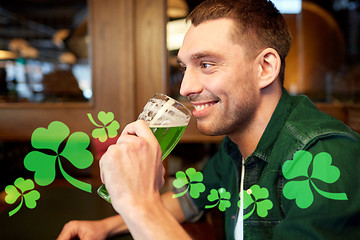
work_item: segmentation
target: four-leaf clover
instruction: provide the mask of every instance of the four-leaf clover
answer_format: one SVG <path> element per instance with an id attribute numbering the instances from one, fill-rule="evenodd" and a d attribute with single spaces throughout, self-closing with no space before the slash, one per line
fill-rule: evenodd
<path id="1" fill-rule="evenodd" d="M 173 183 L 174 187 L 179 188 L 183 187 L 183 186 L 187 185 L 187 186 L 186 190 L 180 193 L 176 194 L 173 195 L 173 199 L 174 198 L 182 196 L 190 189 L 190 196 L 193 198 L 197 198 L 201 195 L 199 194 L 205 191 L 205 187 L 203 183 L 201 183 L 203 180 L 203 175 L 201 172 L 197 172 L 194 168 L 190 168 L 186 170 L 186 174 L 182 171 L 178 171 L 176 174 L 176 178 Z"/>
<path id="2" fill-rule="evenodd" d="M 56 173 L 56 162 L 58 165 L 61 172 L 67 181 L 76 187 L 80 189 L 91 193 L 91 185 L 74 178 L 67 173 L 62 166 L 61 159 L 64 158 L 77 168 L 82 169 L 88 168 L 93 163 L 93 155 L 87 148 L 90 143 L 90 139 L 85 133 L 79 132 L 75 132 L 69 136 L 70 132 L 69 128 L 64 123 L 57 121 L 55 121 L 49 124 L 48 129 L 44 128 L 37 128 L 33 133 L 31 139 L 32 146 L 38 151 L 33 151 L 27 154 L 24 160 L 24 165 L 27 170 L 35 172 L 34 178 L 35 182 L 41 186 L 45 186 L 50 184 L 54 181 Z"/>
<path id="3" fill-rule="evenodd" d="M 285 178 L 292 181 L 286 183 L 283 189 L 283 195 L 290 200 L 295 199 L 295 202 L 299 208 L 304 209 L 310 207 L 314 200 L 314 196 L 310 185 L 321 195 L 326 198 L 337 200 L 347 200 L 347 196 L 346 193 L 331 193 L 320 190 L 315 184 L 314 179 L 320 180 L 329 184 L 336 182 L 340 176 L 340 170 L 335 166 L 331 165 L 332 161 L 331 155 L 325 152 L 322 152 L 318 154 L 313 158 L 312 154 L 308 151 L 300 150 L 295 153 L 292 160 L 288 160 L 283 164 L 282 171 Z M 309 169 L 311 162 L 313 162 L 312 171 L 310 174 Z"/>
<path id="4" fill-rule="evenodd" d="M 18 212 L 22 206 L 24 202 L 27 207 L 31 209 L 35 208 L 37 203 L 36 202 L 40 197 L 40 193 L 36 190 L 32 190 L 34 189 L 34 185 L 33 181 L 29 179 L 25 180 L 22 178 L 17 178 L 14 183 L 14 185 L 10 185 L 6 186 L 5 191 L 7 195 L 6 195 L 5 199 L 6 203 L 10 204 L 14 204 L 19 197 L 21 197 L 21 199 L 20 203 L 16 208 L 9 212 L 9 216 L 11 216 Z"/>
<path id="5" fill-rule="evenodd" d="M 114 119 L 114 114 L 111 112 L 105 113 L 104 111 L 100 111 L 98 114 L 98 118 L 102 124 L 102 125 L 96 123 L 90 113 L 87 114 L 89 119 L 93 125 L 97 126 L 99 128 L 93 129 L 92 134 L 93 138 L 98 138 L 100 142 L 105 142 L 108 138 L 113 138 L 117 136 L 118 132 L 117 132 L 120 127 L 119 123 L 115 120 Z"/>
<path id="6" fill-rule="evenodd" d="M 210 202 L 212 202 L 216 201 L 216 203 L 212 205 L 206 205 L 205 207 L 206 209 L 211 208 L 212 208 L 218 205 L 220 211 L 224 211 L 231 206 L 231 204 L 229 200 L 231 196 L 232 195 L 228 192 L 227 192 L 225 188 L 221 188 L 217 190 L 215 189 L 211 189 L 210 193 L 207 198 Z"/>
<path id="7" fill-rule="evenodd" d="M 244 220 L 251 216 L 255 210 L 256 208 L 257 215 L 261 217 L 265 217 L 268 215 L 268 211 L 273 208 L 273 203 L 268 199 L 267 198 L 269 197 L 269 193 L 267 189 L 266 188 L 262 188 L 261 189 L 259 185 L 252 185 L 247 191 L 243 191 L 239 194 L 241 199 L 241 196 L 243 196 L 243 209 L 247 209 L 250 205 L 254 205 L 253 206 L 252 210 L 245 215 L 243 217 Z M 240 208 L 240 202 L 239 200 L 238 205 Z"/>

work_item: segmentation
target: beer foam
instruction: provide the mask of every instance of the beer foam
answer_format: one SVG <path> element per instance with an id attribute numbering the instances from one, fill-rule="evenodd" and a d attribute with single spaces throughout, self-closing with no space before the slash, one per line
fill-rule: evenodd
<path id="1" fill-rule="evenodd" d="M 138 119 L 142 119 L 146 121 L 150 127 L 167 127 L 186 126 L 190 120 L 190 116 L 188 116 L 183 112 L 176 108 L 176 101 L 170 98 L 166 101 L 161 99 L 151 99 L 145 106 L 143 110 Z"/>

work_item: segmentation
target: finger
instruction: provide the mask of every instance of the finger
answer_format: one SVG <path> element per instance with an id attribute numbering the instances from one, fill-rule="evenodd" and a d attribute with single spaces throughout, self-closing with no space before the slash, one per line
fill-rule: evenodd
<path id="1" fill-rule="evenodd" d="M 155 138 L 152 132 L 147 124 L 144 120 L 138 120 L 134 122 L 127 125 L 124 129 L 121 134 L 121 136 L 126 135 L 131 135 L 140 136 L 146 138 Z"/>
<path id="2" fill-rule="evenodd" d="M 165 184 L 165 173 L 166 171 L 164 166 L 162 166 L 162 175 L 160 184 L 159 189 Z"/>
<path id="3" fill-rule="evenodd" d="M 76 234 L 72 229 L 68 229 L 67 225 L 64 226 L 64 227 L 57 238 L 57 240 L 66 240 L 73 239 L 76 235 Z"/>
<path id="4" fill-rule="evenodd" d="M 123 135 L 119 137 L 115 145 L 112 146 L 115 147 L 119 147 L 120 145 L 125 143 L 126 144 L 138 143 L 138 142 L 143 140 L 145 138 L 143 137 L 132 135 Z"/>
<path id="5" fill-rule="evenodd" d="M 158 144 L 158 142 L 155 137 L 153 133 L 149 127 L 144 120 L 138 120 L 135 122 L 131 123 L 126 126 L 117 141 L 117 143 L 133 143 L 138 144 L 144 141 L 149 143 L 154 146 L 154 145 Z"/>
<path id="6" fill-rule="evenodd" d="M 162 175 L 164 178 L 166 171 L 166 170 L 164 166 L 162 166 Z"/>
<path id="7" fill-rule="evenodd" d="M 103 174 L 102 168 L 103 170 L 102 164 L 103 166 L 102 161 L 102 157 L 99 161 L 99 165 L 100 175 L 101 182 L 104 183 Z"/>

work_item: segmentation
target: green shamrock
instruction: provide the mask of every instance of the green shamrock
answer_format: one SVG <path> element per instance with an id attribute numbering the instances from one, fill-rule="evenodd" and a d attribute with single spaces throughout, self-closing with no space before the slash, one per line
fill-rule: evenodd
<path id="1" fill-rule="evenodd" d="M 31 209 L 35 208 L 37 203 L 36 202 L 40 197 L 40 193 L 36 190 L 32 190 L 34 189 L 34 185 L 33 181 L 29 179 L 25 180 L 22 178 L 17 178 L 14 183 L 14 185 L 10 185 L 6 186 L 5 191 L 7 195 L 6 195 L 5 199 L 6 203 L 11 204 L 15 203 L 17 199 L 21 196 L 21 200 L 19 205 L 16 208 L 9 212 L 9 216 L 11 216 L 18 212 L 22 206 L 24 202 L 27 207 Z"/>
<path id="2" fill-rule="evenodd" d="M 25 168 L 35 172 L 34 178 L 35 182 L 41 186 L 45 186 L 50 184 L 54 181 L 56 173 L 56 163 L 57 163 L 62 174 L 69 183 L 80 189 L 91 193 L 91 185 L 78 180 L 67 174 L 62 166 L 61 159 L 64 158 L 71 162 L 77 169 L 84 169 L 90 166 L 93 161 L 93 154 L 86 148 L 89 146 L 90 140 L 86 134 L 81 132 L 75 132 L 69 136 L 70 132 L 69 128 L 64 123 L 57 121 L 49 123 L 48 129 L 44 128 L 37 128 L 33 133 L 31 139 L 32 146 L 39 151 L 32 151 L 25 156 L 24 163 Z"/>
<path id="3" fill-rule="evenodd" d="M 203 183 L 201 183 L 203 180 L 203 175 L 201 172 L 197 172 L 194 168 L 189 168 L 186 170 L 186 174 L 182 171 L 178 171 L 176 174 L 176 178 L 173 183 L 174 187 L 179 188 L 183 187 L 183 186 L 187 185 L 187 186 L 186 190 L 180 193 L 176 194 L 173 195 L 173 199 L 174 198 L 182 196 L 190 189 L 190 196 L 193 198 L 198 198 L 200 195 L 200 193 L 205 191 L 205 187 Z"/>
<path id="4" fill-rule="evenodd" d="M 98 118 L 102 124 L 102 125 L 96 123 L 91 114 L 89 112 L 87 115 L 92 124 L 98 127 L 92 131 L 92 134 L 93 138 L 98 138 L 100 142 L 105 142 L 108 138 L 113 138 L 117 136 L 118 132 L 117 132 L 120 127 L 119 123 L 115 120 L 114 119 L 114 114 L 111 112 L 105 113 L 104 111 L 100 111 L 98 114 Z"/>
<path id="5" fill-rule="evenodd" d="M 268 199 L 267 198 L 269 197 L 269 193 L 267 189 L 266 188 L 262 188 L 261 189 L 259 185 L 252 185 L 247 191 L 243 191 L 239 194 L 240 198 L 243 196 L 243 209 L 247 209 L 249 206 L 253 204 L 253 206 L 252 210 L 245 215 L 243 217 L 244 220 L 251 216 L 255 210 L 256 209 L 257 215 L 264 218 L 268 215 L 268 211 L 273 208 L 273 203 Z M 240 202 L 239 200 L 238 205 L 240 208 Z"/>
<path id="6" fill-rule="evenodd" d="M 346 193 L 331 193 L 320 190 L 312 179 L 317 179 L 329 184 L 336 182 L 340 176 L 340 170 L 335 166 L 331 165 L 332 161 L 332 157 L 329 153 L 323 152 L 319 153 L 313 158 L 312 154 L 308 151 L 300 150 L 295 153 L 292 160 L 286 160 L 282 167 L 282 171 L 285 178 L 292 181 L 286 183 L 283 189 L 283 195 L 290 200 L 294 199 L 299 208 L 304 209 L 310 207 L 314 200 L 314 196 L 312 191 L 310 185 L 323 197 L 335 200 L 348 200 Z M 312 161 L 312 171 L 310 175 L 309 168 Z"/>
<path id="7" fill-rule="evenodd" d="M 219 209 L 220 211 L 224 211 L 231 206 L 231 204 L 229 200 L 231 196 L 232 195 L 228 192 L 227 192 L 225 188 L 221 188 L 217 190 L 215 189 L 211 189 L 210 193 L 207 198 L 210 202 L 217 201 L 215 204 L 211 205 L 206 205 L 205 207 L 206 209 L 216 207 L 214 206 L 219 205 Z"/>

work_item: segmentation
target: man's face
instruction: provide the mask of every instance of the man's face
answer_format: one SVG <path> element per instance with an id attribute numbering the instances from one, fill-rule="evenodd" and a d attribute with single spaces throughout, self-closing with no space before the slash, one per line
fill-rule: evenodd
<path id="1" fill-rule="evenodd" d="M 245 129 L 254 116 L 259 100 L 259 89 L 255 78 L 254 61 L 247 56 L 244 48 L 239 41 L 235 41 L 231 35 L 231 31 L 234 27 L 232 19 L 219 19 L 217 20 L 210 20 L 200 24 L 196 27 L 192 25 L 185 36 L 183 44 L 178 54 L 179 63 L 185 70 L 184 76 L 180 91 L 183 96 L 188 97 L 194 107 L 193 116 L 196 117 L 199 130 L 203 133 L 209 135 L 230 135 Z"/>

